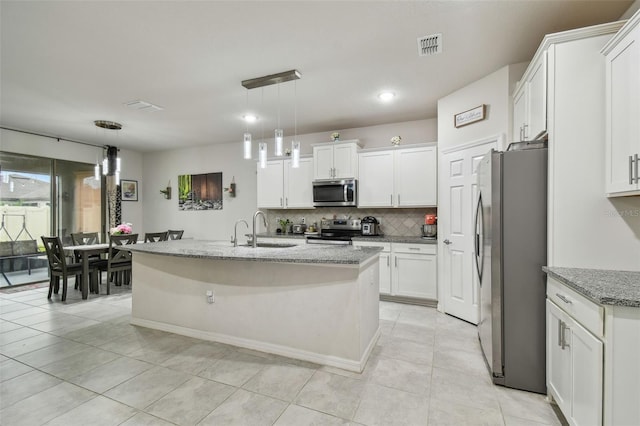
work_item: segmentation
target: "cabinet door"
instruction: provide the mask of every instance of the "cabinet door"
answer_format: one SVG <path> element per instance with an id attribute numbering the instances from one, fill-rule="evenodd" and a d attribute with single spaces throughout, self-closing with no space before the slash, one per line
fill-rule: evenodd
<path id="1" fill-rule="evenodd" d="M 411 148 L 399 150 L 395 153 L 395 187 L 396 197 L 395 204 L 399 207 L 409 207 L 432 206 L 437 205 L 437 156 L 435 147 L 423 147 L 421 148 Z"/>
<path id="2" fill-rule="evenodd" d="M 299 164 L 298 168 L 291 167 L 291 160 L 285 160 L 284 168 L 285 172 L 285 199 L 284 204 L 286 208 L 313 208 L 313 193 L 312 189 L 313 173 L 313 158 L 301 158 Z"/>
<path id="3" fill-rule="evenodd" d="M 359 168 L 358 195 L 358 207 L 391 207 L 393 202 L 394 187 L 393 160 L 393 151 L 378 151 L 374 152 L 359 153 Z"/>
<path id="4" fill-rule="evenodd" d="M 563 335 L 566 336 L 564 325 L 567 323 L 568 316 L 553 303 L 547 299 L 546 305 L 547 309 L 547 383 L 548 392 L 555 400 L 557 404 L 565 415 L 565 417 L 569 417 L 571 410 L 571 344 L 569 341 L 569 346 L 562 344 Z"/>
<path id="5" fill-rule="evenodd" d="M 635 160 L 635 156 L 640 154 L 640 88 L 640 26 L 630 33 L 606 56 L 606 105 L 607 109 L 606 124 L 606 151 L 605 189 L 608 194 L 613 194 L 628 191 L 637 191 L 640 187 L 637 181 L 637 172 L 640 167 Z"/>
<path id="6" fill-rule="evenodd" d="M 264 208 L 283 208 L 284 204 L 283 189 L 284 176 L 282 160 L 267 161 L 266 168 L 261 168 L 259 164 L 257 166 L 257 206 Z"/>
<path id="7" fill-rule="evenodd" d="M 526 83 L 522 85 L 519 91 L 514 94 L 513 105 L 513 127 L 512 131 L 513 133 L 512 140 L 515 141 L 524 141 L 524 136 L 523 132 L 526 119 L 526 93 L 527 85 Z"/>
<path id="8" fill-rule="evenodd" d="M 384 294 L 388 295 L 391 294 L 391 256 L 389 252 L 384 252 L 379 255 L 380 259 L 379 262 L 379 274 L 380 294 Z"/>
<path id="9" fill-rule="evenodd" d="M 333 146 L 329 145 L 327 146 L 315 147 L 313 148 L 314 166 L 314 179 L 333 179 Z"/>
<path id="10" fill-rule="evenodd" d="M 570 330 L 570 341 L 572 360 L 572 401 L 571 420 L 574 425 L 595 425 L 602 424 L 603 384 L 603 343 L 575 321 L 571 321 L 568 326 Z M 566 337 L 569 332 L 565 332 Z"/>
<path id="11" fill-rule="evenodd" d="M 393 295 L 432 299 L 437 299 L 436 280 L 436 255 L 430 255 L 399 253 L 393 253 L 394 269 L 394 285 L 392 291 Z"/>
<path id="12" fill-rule="evenodd" d="M 358 178 L 358 165 L 357 146 L 354 144 L 347 144 L 343 145 L 334 145 L 333 162 L 334 173 L 333 177 L 337 179 L 348 178 Z"/>
<path id="13" fill-rule="evenodd" d="M 525 140 L 531 140 L 539 136 L 546 131 L 547 127 L 547 77 L 546 52 L 541 55 L 539 60 L 534 66 L 533 71 L 527 82 L 527 110 L 526 115 L 527 117 L 525 131 Z"/>

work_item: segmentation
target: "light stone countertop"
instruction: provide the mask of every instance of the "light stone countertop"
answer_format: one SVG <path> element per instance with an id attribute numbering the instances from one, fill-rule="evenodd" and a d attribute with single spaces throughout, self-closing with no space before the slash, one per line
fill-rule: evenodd
<path id="1" fill-rule="evenodd" d="M 330 245 L 320 245 L 306 244 L 289 247 L 259 247 L 255 248 L 241 245 L 235 247 L 228 241 L 214 241 L 187 239 L 160 242 L 137 244 L 126 246 L 127 251 L 181 257 L 202 258 L 206 259 L 296 263 L 359 265 L 378 255 L 381 249 L 376 247 L 356 247 L 349 245 L 340 246 Z"/>
<path id="2" fill-rule="evenodd" d="M 612 305 L 621 306 L 640 307 L 640 272 L 575 268 L 553 267 L 543 267 L 543 270 L 550 276 L 597 303 L 603 305 Z"/>

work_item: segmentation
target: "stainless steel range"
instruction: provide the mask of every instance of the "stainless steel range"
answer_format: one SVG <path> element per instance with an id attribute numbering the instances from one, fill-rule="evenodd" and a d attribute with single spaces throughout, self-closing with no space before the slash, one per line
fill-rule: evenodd
<path id="1" fill-rule="evenodd" d="M 352 237 L 361 235 L 361 219 L 323 219 L 321 222 L 321 227 L 319 235 L 307 235 L 307 244 L 340 244 L 347 245 L 352 244 Z"/>

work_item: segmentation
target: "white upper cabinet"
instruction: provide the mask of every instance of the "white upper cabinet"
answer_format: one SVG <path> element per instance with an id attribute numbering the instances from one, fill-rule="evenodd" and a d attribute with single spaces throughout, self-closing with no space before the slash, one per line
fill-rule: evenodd
<path id="1" fill-rule="evenodd" d="M 313 192 L 312 188 L 313 174 L 313 158 L 309 157 L 300 159 L 298 169 L 291 166 L 292 161 L 290 159 L 284 160 L 284 180 L 285 190 L 284 192 L 285 198 L 284 202 L 285 208 L 313 208 Z"/>
<path id="2" fill-rule="evenodd" d="M 314 179 L 331 179 L 358 178 L 358 149 L 359 147 L 357 139 L 352 141 L 332 142 L 324 144 L 313 145 L 314 169 Z"/>
<path id="3" fill-rule="evenodd" d="M 437 206 L 437 155 L 435 146 L 428 147 L 412 148 L 398 150 L 395 154 L 395 179 L 394 179 L 396 198 L 396 206 L 403 207 Z"/>
<path id="4" fill-rule="evenodd" d="M 261 168 L 259 163 L 257 163 L 257 206 L 263 208 L 284 208 L 284 188 L 283 184 L 284 174 L 283 160 L 268 160 L 265 168 Z"/>
<path id="5" fill-rule="evenodd" d="M 603 52 L 606 56 L 606 126 L 605 147 L 605 192 L 610 196 L 639 195 L 640 191 L 639 159 L 640 155 L 640 11 L 618 32 L 604 48 Z"/>
<path id="6" fill-rule="evenodd" d="M 512 137 L 514 141 L 526 141 L 535 139 L 539 137 L 547 131 L 547 58 L 546 51 L 543 51 L 527 69 L 513 96 L 513 133 Z"/>
<path id="7" fill-rule="evenodd" d="M 360 178 L 358 184 L 358 205 L 361 207 L 393 207 L 394 189 L 394 151 L 390 150 L 383 151 L 363 152 L 359 154 L 359 172 Z"/>
<path id="8" fill-rule="evenodd" d="M 378 150 L 362 152 L 359 155 L 359 186 L 358 207 L 412 207 L 435 206 L 437 202 L 437 154 L 435 145 L 424 146 L 409 148 L 396 148 L 389 150 Z"/>
<path id="9" fill-rule="evenodd" d="M 283 160 L 277 159 L 267 161 L 266 168 L 262 168 L 257 164 L 257 206 L 261 208 L 270 208 L 274 209 L 291 208 L 313 208 L 312 191 L 313 169 L 313 158 L 307 157 L 300 159 L 300 168 L 292 168 L 290 159 Z"/>

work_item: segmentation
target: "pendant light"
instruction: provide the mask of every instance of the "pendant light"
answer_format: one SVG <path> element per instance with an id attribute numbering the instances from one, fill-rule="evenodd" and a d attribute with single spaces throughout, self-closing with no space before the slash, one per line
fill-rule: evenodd
<path id="1" fill-rule="evenodd" d="M 275 136 L 275 156 L 283 156 L 283 130 L 280 125 L 280 86 L 281 85 L 277 84 L 278 92 L 278 100 L 277 123 L 277 127 L 274 132 Z"/>
<path id="2" fill-rule="evenodd" d="M 244 159 L 252 159 L 252 136 L 248 129 L 249 118 L 246 114 L 243 118 L 244 118 L 246 126 L 246 130 L 244 134 L 243 149 L 243 155 Z M 247 88 L 246 93 L 246 108 L 247 114 L 249 109 L 249 91 Z"/>
<path id="3" fill-rule="evenodd" d="M 275 141 L 274 151 L 276 156 L 281 156 L 285 153 L 283 152 L 284 136 L 284 132 L 280 125 L 280 91 L 279 84 L 287 81 L 296 80 L 301 78 L 300 72 L 295 69 L 279 73 L 251 79 L 241 81 L 242 86 L 247 90 L 247 110 L 248 108 L 248 91 L 255 88 L 276 84 L 278 85 L 278 100 L 277 123 L 277 127 L 274 131 L 274 143 Z M 262 123 L 262 137 L 258 147 L 259 163 L 262 168 L 266 167 L 267 151 L 267 145 L 264 138 L 264 123 Z M 251 135 L 247 128 L 244 137 L 244 159 L 251 159 Z M 244 116 L 246 122 L 249 116 Z M 299 157 L 299 143 L 297 150 Z M 256 117 L 253 117 L 255 122 Z M 263 106 L 263 101 L 261 107 Z"/>
<path id="4" fill-rule="evenodd" d="M 261 141 L 259 144 L 259 164 L 262 169 L 266 168 L 267 156 L 267 144 L 264 138 L 264 120 L 262 120 L 261 125 Z M 261 88 L 261 102 L 260 109 L 263 110 L 264 100 L 264 88 Z"/>
<path id="5" fill-rule="evenodd" d="M 292 141 L 292 168 L 299 168 L 300 164 L 300 142 L 296 140 L 297 138 L 297 88 L 296 81 L 294 81 L 294 138 Z"/>

